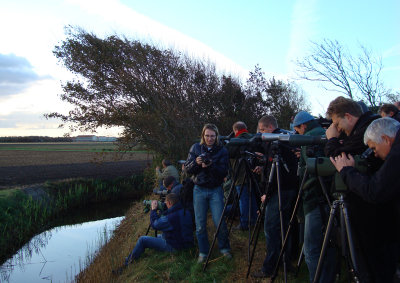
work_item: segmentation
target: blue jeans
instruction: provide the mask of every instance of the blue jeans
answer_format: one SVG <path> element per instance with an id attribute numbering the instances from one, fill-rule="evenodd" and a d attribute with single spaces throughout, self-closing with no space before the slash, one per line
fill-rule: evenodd
<path id="1" fill-rule="evenodd" d="M 281 234 L 280 217 L 278 197 L 278 193 L 276 191 L 268 201 L 265 212 L 264 227 L 264 231 L 266 239 L 266 246 L 267 252 L 263 264 L 262 271 L 268 274 L 272 274 L 279 256 L 281 247 Z M 297 193 L 295 190 L 281 190 L 281 206 L 283 219 L 284 235 L 285 236 L 293 206 L 293 201 L 296 197 Z M 290 239 L 288 239 L 288 243 L 285 250 L 286 261 L 288 264 L 290 255 L 291 245 Z"/>
<path id="2" fill-rule="evenodd" d="M 196 233 L 199 249 L 200 256 L 207 256 L 209 249 L 209 244 L 207 230 L 207 217 L 208 209 L 210 208 L 215 227 L 217 227 L 219 222 L 220 221 L 224 206 L 224 201 L 222 187 L 210 188 L 201 187 L 195 184 L 193 192 L 193 200 L 195 216 L 196 229 Z M 227 226 L 225 220 L 223 219 L 217 236 L 219 249 L 221 253 L 230 252 L 230 247 Z"/>
<path id="3" fill-rule="evenodd" d="M 241 227 L 246 228 L 248 228 L 249 224 L 249 193 L 248 188 L 247 186 L 243 186 L 242 192 L 240 196 L 239 202 L 240 212 L 240 223 Z M 254 225 L 256 223 L 257 217 L 257 205 L 254 193 L 252 193 L 251 198 L 251 212 L 250 225 Z M 240 190 L 241 186 L 236 186 L 236 190 L 238 195 L 240 194 Z"/>
<path id="4" fill-rule="evenodd" d="M 309 270 L 310 282 L 313 282 L 320 254 L 324 236 L 323 235 L 323 218 L 321 214 L 321 209 L 319 206 L 314 209 L 305 215 L 304 240 L 304 251 L 305 261 Z M 319 282 L 334 282 L 336 273 L 336 263 L 335 248 L 330 245 L 328 245 L 326 253 L 321 271 Z M 329 217 L 329 207 L 327 206 L 322 208 L 325 212 L 327 217 Z"/>
<path id="5" fill-rule="evenodd" d="M 126 265 L 130 263 L 130 262 L 138 259 L 145 250 L 147 248 L 154 249 L 159 251 L 168 252 L 173 252 L 176 250 L 166 242 L 166 240 L 161 237 L 141 236 L 137 242 L 133 250 L 126 259 L 125 263 Z"/>

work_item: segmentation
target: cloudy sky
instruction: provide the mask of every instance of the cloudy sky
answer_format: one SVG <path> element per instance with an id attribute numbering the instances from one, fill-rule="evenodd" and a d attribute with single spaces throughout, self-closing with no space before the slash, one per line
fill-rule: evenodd
<path id="1" fill-rule="evenodd" d="M 68 25 L 78 26 L 104 37 L 115 33 L 133 39 L 142 39 L 184 51 L 195 56 L 215 62 L 220 70 L 245 78 L 249 71 L 258 63 L 268 78 L 273 76 L 284 79 L 294 79 L 294 60 L 301 58 L 310 50 L 310 41 L 320 41 L 325 38 L 337 40 L 352 52 L 356 52 L 360 43 L 366 46 L 382 57 L 384 66 L 382 77 L 387 87 L 400 91 L 400 0 L 375 1 L 341 0 L 332 1 L 312 0 L 282 1 L 260 0 L 205 0 L 201 1 L 183 0 L 32 0 L 0 0 L 0 136 L 35 135 L 62 136 L 68 129 L 58 129 L 59 120 L 44 120 L 43 114 L 53 111 L 68 112 L 70 106 L 62 102 L 58 96 L 61 92 L 61 83 L 71 78 L 71 74 L 60 66 L 52 53 L 53 48 L 65 38 L 64 27 Z M 303 89 L 315 115 L 323 114 L 329 102 L 340 94 L 326 91 L 316 83 L 296 81 Z M 111 136 L 118 133 L 118 129 L 100 130 L 99 134 Z"/>

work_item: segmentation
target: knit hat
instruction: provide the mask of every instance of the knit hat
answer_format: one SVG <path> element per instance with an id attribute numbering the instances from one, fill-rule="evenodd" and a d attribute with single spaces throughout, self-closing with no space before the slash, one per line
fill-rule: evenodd
<path id="1" fill-rule="evenodd" d="M 314 117 L 312 115 L 305 111 L 300 111 L 295 117 L 293 121 L 293 127 L 295 127 L 300 126 L 300 125 L 310 121 L 314 120 Z"/>

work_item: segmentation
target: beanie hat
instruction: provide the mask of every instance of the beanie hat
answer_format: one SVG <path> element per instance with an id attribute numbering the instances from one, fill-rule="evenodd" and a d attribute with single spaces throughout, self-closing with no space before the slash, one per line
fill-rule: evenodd
<path id="1" fill-rule="evenodd" d="M 295 117 L 293 121 L 293 127 L 296 127 L 307 122 L 314 120 L 314 117 L 312 115 L 305 111 L 300 111 Z"/>

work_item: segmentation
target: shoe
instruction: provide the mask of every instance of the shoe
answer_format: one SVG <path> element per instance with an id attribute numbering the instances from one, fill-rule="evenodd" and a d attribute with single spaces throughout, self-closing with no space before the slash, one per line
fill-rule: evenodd
<path id="1" fill-rule="evenodd" d="M 201 254 L 198 258 L 197 263 L 204 263 L 206 261 L 206 257 L 205 256 L 201 256 Z"/>
<path id="2" fill-rule="evenodd" d="M 257 271 L 256 271 L 251 274 L 251 277 L 256 278 L 266 278 L 271 277 L 271 274 L 268 274 L 261 270 Z"/>
<path id="3" fill-rule="evenodd" d="M 236 231 L 248 231 L 249 229 L 248 227 L 244 227 L 240 225 L 242 224 L 238 224 L 238 225 L 233 227 L 232 229 Z"/>
<path id="4" fill-rule="evenodd" d="M 232 259 L 232 254 L 229 252 L 225 252 L 224 251 L 223 256 L 228 259 Z"/>

